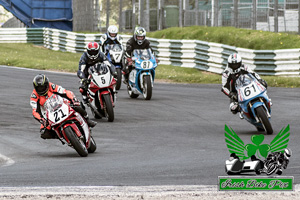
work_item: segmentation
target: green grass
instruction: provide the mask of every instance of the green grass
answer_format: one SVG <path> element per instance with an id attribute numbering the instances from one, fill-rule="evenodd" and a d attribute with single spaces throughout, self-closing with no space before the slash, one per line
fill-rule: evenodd
<path id="1" fill-rule="evenodd" d="M 62 71 L 75 72 L 78 68 L 78 62 L 80 58 L 81 54 L 76 53 L 70 53 L 50 50 L 43 47 L 37 46 L 30 44 L 14 44 L 0 43 L 0 64 L 3 65 L 15 66 L 29 68 L 39 69 L 46 70 L 44 69 L 51 70 L 57 70 Z"/>
<path id="2" fill-rule="evenodd" d="M 198 40 L 226 44 L 232 46 L 240 47 L 249 49 L 262 50 L 289 49 L 300 48 L 300 35 L 291 34 L 287 33 L 276 33 L 265 31 L 261 31 L 244 29 L 240 29 L 232 27 L 216 27 L 194 26 L 189 27 L 185 27 L 183 28 L 175 27 L 153 32 L 147 33 L 148 37 L 168 39 L 185 39 Z"/>
<path id="3" fill-rule="evenodd" d="M 76 72 L 78 69 L 78 62 L 82 53 L 70 53 L 50 50 L 43 47 L 32 45 L 34 44 L 14 44 L 0 43 L 0 65 L 4 65 L 21 67 L 39 69 L 46 70 L 50 70 L 72 72 Z M 186 68 L 167 65 L 159 65 L 156 69 L 156 79 L 164 80 L 169 82 L 186 83 L 196 83 L 207 84 L 205 83 L 221 84 L 221 75 L 211 73 L 202 71 L 192 68 Z M 263 77 L 268 83 L 269 86 L 278 87 L 300 87 L 300 78 L 296 77 L 283 77 L 267 76 Z"/>

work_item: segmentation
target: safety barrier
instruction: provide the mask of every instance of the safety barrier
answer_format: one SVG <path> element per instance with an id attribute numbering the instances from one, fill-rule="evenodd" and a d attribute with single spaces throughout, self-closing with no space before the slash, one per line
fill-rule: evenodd
<path id="1" fill-rule="evenodd" d="M 300 49 L 268 50 L 254 50 L 241 48 L 215 43 L 193 40 L 175 40 L 148 38 L 158 58 L 160 64 L 164 64 L 192 68 L 196 68 L 205 71 L 221 74 L 227 63 L 227 59 L 230 54 L 236 52 L 240 54 L 243 60 L 243 63 L 262 75 L 287 75 L 300 76 L 300 64 L 299 60 L 300 56 Z M 83 52 L 89 41 L 99 41 L 101 34 L 83 34 L 48 28 L 0 28 L 0 43 L 7 42 L 19 42 L 39 44 L 43 44 L 46 48 L 70 52 Z M 123 45 L 125 45 L 127 40 L 132 36 L 122 35 L 123 39 Z"/>

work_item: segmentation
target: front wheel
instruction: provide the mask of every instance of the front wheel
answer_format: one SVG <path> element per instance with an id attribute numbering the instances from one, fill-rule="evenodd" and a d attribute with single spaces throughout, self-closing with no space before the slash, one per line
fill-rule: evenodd
<path id="1" fill-rule="evenodd" d="M 113 122 L 114 120 L 114 112 L 111 99 L 110 94 L 105 94 L 104 96 L 103 94 L 104 101 L 104 105 L 105 103 L 104 107 L 106 115 L 106 118 L 107 116 L 109 122 Z"/>
<path id="2" fill-rule="evenodd" d="M 85 145 L 85 143 L 83 139 L 79 138 L 72 128 L 69 126 L 65 128 L 65 133 L 68 139 L 73 147 L 81 157 L 85 157 L 88 156 L 88 151 Z"/>
<path id="3" fill-rule="evenodd" d="M 88 149 L 88 153 L 94 153 L 97 147 L 96 143 L 91 135 L 90 142 L 90 147 Z"/>
<path id="4" fill-rule="evenodd" d="M 116 68 L 117 76 L 116 90 L 119 90 L 121 87 L 122 77 L 122 73 L 120 68 Z"/>
<path id="5" fill-rule="evenodd" d="M 256 109 L 257 115 L 260 121 L 264 127 L 267 132 L 267 134 L 272 134 L 273 132 L 272 126 L 269 119 L 268 118 L 264 108 L 261 106 L 257 108 Z"/>
<path id="6" fill-rule="evenodd" d="M 150 100 L 152 96 L 152 87 L 151 80 L 150 76 L 144 76 L 143 79 L 143 96 L 145 99 L 146 100 Z"/>

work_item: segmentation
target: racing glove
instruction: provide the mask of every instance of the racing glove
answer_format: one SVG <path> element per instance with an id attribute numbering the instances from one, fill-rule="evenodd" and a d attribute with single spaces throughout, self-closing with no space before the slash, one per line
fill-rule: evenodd
<path id="1" fill-rule="evenodd" d="M 131 57 L 127 57 L 129 58 L 126 58 L 127 62 L 128 67 L 129 66 L 133 64 L 133 61 Z"/>
<path id="2" fill-rule="evenodd" d="M 47 119 L 41 118 L 39 121 L 44 127 L 45 129 L 48 125 L 49 124 Z"/>
<path id="3" fill-rule="evenodd" d="M 230 91 L 229 96 L 232 100 L 237 101 L 238 99 L 237 98 L 237 94 L 233 92 L 231 92 Z"/>
<path id="4" fill-rule="evenodd" d="M 75 96 L 72 100 L 73 107 L 74 106 L 80 106 L 80 102 Z"/>

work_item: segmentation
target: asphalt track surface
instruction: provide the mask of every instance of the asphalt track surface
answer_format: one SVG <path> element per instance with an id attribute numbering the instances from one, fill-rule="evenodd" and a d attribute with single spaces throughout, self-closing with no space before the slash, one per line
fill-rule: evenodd
<path id="1" fill-rule="evenodd" d="M 39 73 L 44 73 L 49 77 L 50 81 L 60 85 L 67 89 L 71 90 L 81 99 L 78 89 L 79 81 L 75 74 L 69 74 L 30 70 L 0 66 L 0 97 L 1 101 L 0 106 L 0 155 L 0 187 L 26 187 L 37 186 L 41 187 L 54 186 L 140 186 L 163 185 L 217 185 L 219 176 L 225 176 L 224 165 L 229 156 L 224 137 L 224 128 L 225 124 L 231 127 L 246 144 L 251 142 L 251 136 L 258 133 L 252 125 L 231 114 L 228 109 L 229 99 L 220 92 L 220 85 L 202 85 L 154 83 L 153 97 L 150 101 L 146 101 L 141 97 L 134 99 L 130 99 L 123 85 L 117 96 L 118 97 L 115 109 L 115 121 L 111 123 L 103 119 L 97 120 L 98 124 L 93 130 L 93 136 L 97 144 L 97 151 L 85 158 L 79 157 L 75 151 L 66 145 L 62 145 L 58 140 L 42 140 L 39 135 L 39 123 L 33 119 L 29 100 L 32 90 L 32 78 Z M 275 134 L 289 124 L 291 128 L 289 146 L 293 152 L 290 163 L 282 175 L 293 176 L 296 184 L 300 182 L 299 146 L 300 138 L 299 111 L 300 103 L 299 98 L 300 88 L 269 88 L 268 93 L 273 102 L 272 113 L 272 123 Z M 276 135 L 265 135 L 264 143 L 269 144 Z"/>

